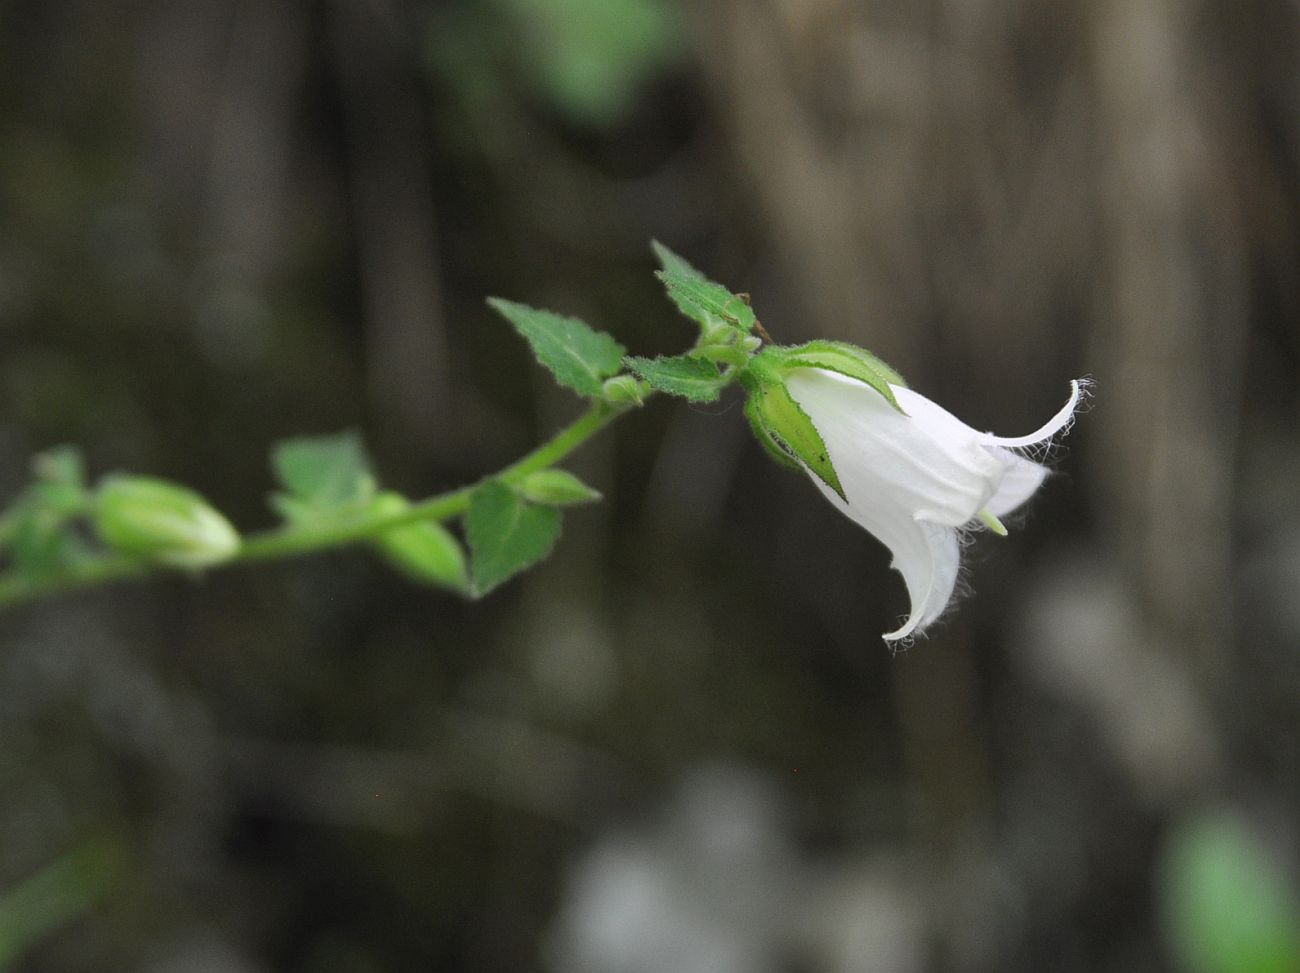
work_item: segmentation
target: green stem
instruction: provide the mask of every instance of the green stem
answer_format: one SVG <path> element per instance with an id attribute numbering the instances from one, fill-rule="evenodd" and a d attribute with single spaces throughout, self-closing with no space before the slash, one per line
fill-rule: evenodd
<path id="1" fill-rule="evenodd" d="M 366 541 L 396 527 L 427 520 L 443 521 L 466 512 L 477 483 L 415 503 L 399 513 L 364 516 L 350 522 L 321 527 L 291 525 L 245 537 L 237 554 L 221 566 L 300 555 Z M 177 569 L 119 555 L 108 555 L 71 564 L 48 576 L 32 578 L 9 573 L 0 577 L 0 609 L 66 591 Z M 529 453 L 489 478 L 516 483 L 531 473 L 552 467 L 632 407 L 628 404 L 612 404 L 601 401 L 593 403 L 584 414 Z"/>

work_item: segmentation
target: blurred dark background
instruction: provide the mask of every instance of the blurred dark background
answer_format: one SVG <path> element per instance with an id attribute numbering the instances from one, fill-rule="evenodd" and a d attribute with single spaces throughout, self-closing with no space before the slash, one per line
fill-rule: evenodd
<path id="1" fill-rule="evenodd" d="M 192 483 L 246 530 L 269 526 L 267 449 L 284 436 L 361 429 L 386 485 L 423 496 L 496 470 L 579 411 L 482 300 L 492 293 L 584 317 L 640 354 L 678 353 L 694 336 L 652 279 L 651 237 L 752 299 L 777 341 L 835 337 L 871 348 L 970 424 L 1011 436 L 1033 429 L 1061 404 L 1068 379 L 1091 372 L 1097 396 L 1053 462 L 1059 471 L 1005 541 L 984 535 L 967 554 L 971 595 L 928 639 L 893 657 L 879 638 L 908 606 L 885 549 L 761 454 L 732 396 L 716 407 L 656 399 L 571 462 L 607 501 L 572 513 L 552 560 L 476 605 L 411 586 L 359 551 L 68 595 L 0 617 L 0 956 L 22 971 L 347 971 L 452 970 L 647 973 L 1228 970 L 1195 944 L 1195 896 L 1256 915 L 1251 899 L 1205 891 L 1235 867 L 1245 888 L 1295 880 L 1300 854 L 1300 285 L 1300 7 L 1283 0 L 906 3 L 881 0 L 170 0 L 8 0 L 0 15 L 0 499 L 21 491 L 32 454 L 61 442 L 81 444 L 95 473 L 122 468 Z"/>

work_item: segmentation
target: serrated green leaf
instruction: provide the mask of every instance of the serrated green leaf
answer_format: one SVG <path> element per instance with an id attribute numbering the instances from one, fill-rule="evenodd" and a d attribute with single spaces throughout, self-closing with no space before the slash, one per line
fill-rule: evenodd
<path id="1" fill-rule="evenodd" d="M 847 500 L 822 438 L 810 418 L 792 397 L 783 383 L 765 383 L 751 394 L 751 399 L 756 400 L 757 428 L 761 427 L 772 440 L 821 479 L 842 498 Z"/>
<path id="2" fill-rule="evenodd" d="M 1270 853 L 1237 817 L 1225 812 L 1203 812 L 1185 816 L 1173 829 L 1161 863 L 1161 896 L 1167 931 L 1187 973 L 1283 973 L 1300 969 L 1300 904 L 1276 855 Z"/>
<path id="3" fill-rule="evenodd" d="M 465 519 L 466 534 L 471 553 L 472 589 L 480 597 L 549 554 L 560 532 L 560 513 L 553 508 L 528 504 L 514 489 L 499 481 L 490 481 L 474 490 Z"/>
<path id="4" fill-rule="evenodd" d="M 604 380 L 620 371 L 624 348 L 610 335 L 594 330 L 579 319 L 568 317 L 498 298 L 489 298 L 487 303 L 510 322 L 529 343 L 538 361 L 550 370 L 559 383 L 584 396 L 601 395 Z"/>
<path id="5" fill-rule="evenodd" d="M 822 340 L 816 340 L 803 345 L 792 347 L 770 347 L 761 353 L 764 357 L 774 357 L 784 367 L 808 367 L 819 368 L 839 373 L 862 382 L 879 392 L 896 409 L 902 411 L 890 386 L 907 386 L 901 376 L 889 366 L 864 349 L 847 343 Z"/>
<path id="6" fill-rule="evenodd" d="M 689 355 L 649 358 L 637 357 L 624 358 L 625 365 L 657 390 L 698 402 L 711 402 L 718 399 L 725 382 L 714 363 L 706 359 Z"/>
<path id="7" fill-rule="evenodd" d="M 743 298 L 724 287 L 700 275 L 692 269 L 686 270 L 675 267 L 657 271 L 656 275 L 664 284 L 668 294 L 682 313 L 698 323 L 703 334 L 722 326 L 735 327 L 745 334 L 752 330 L 755 320 L 754 312 Z"/>
<path id="8" fill-rule="evenodd" d="M 556 507 L 569 506 L 589 503 L 601 500 L 601 494 L 584 483 L 571 473 L 560 469 L 545 469 L 530 474 L 518 483 L 518 490 L 523 497 L 532 502 Z"/>
<path id="9" fill-rule="evenodd" d="M 389 563 L 411 580 L 451 590 L 461 594 L 469 594 L 470 587 L 465 555 L 458 540 L 440 522 L 425 520 L 402 525 L 386 531 L 375 540 L 375 546 Z M 370 513 L 381 516 L 401 513 L 411 506 L 406 498 L 394 493 L 384 493 L 375 498 L 369 509 Z"/>
<path id="10" fill-rule="evenodd" d="M 272 451 L 272 467 L 277 479 L 287 492 L 271 496 L 271 505 L 288 520 L 293 521 L 356 510 L 370 502 L 374 495 L 375 481 L 366 452 L 358 434 L 352 430 L 339 434 L 291 439 L 277 444 Z"/>

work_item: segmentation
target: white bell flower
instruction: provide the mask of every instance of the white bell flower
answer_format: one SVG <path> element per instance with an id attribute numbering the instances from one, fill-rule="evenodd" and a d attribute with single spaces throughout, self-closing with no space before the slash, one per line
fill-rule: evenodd
<path id="1" fill-rule="evenodd" d="M 835 506 L 891 549 L 894 568 L 903 575 L 911 600 L 911 612 L 904 625 L 883 637 L 891 643 L 919 635 L 943 613 L 953 596 L 960 565 L 959 532 L 982 523 L 999 533 L 1006 533 L 999 519 L 1027 501 L 1043 482 L 1048 469 L 1014 450 L 1046 447 L 1054 437 L 1068 429 L 1083 392 L 1080 381 L 1072 382 L 1070 399 L 1050 421 L 1026 437 L 999 437 L 973 429 L 930 400 L 905 387 L 889 385 L 902 411 L 894 408 L 880 392 L 858 380 L 821 368 L 799 367 L 785 374 L 785 387 L 820 434 L 844 494 L 844 498 L 809 470 L 812 480 Z"/>

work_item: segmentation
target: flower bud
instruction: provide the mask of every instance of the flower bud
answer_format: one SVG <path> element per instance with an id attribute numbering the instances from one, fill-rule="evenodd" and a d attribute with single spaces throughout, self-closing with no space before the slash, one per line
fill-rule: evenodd
<path id="1" fill-rule="evenodd" d="M 585 484 L 574 475 L 563 470 L 555 469 L 546 469 L 528 475 L 518 484 L 517 488 L 521 495 L 531 502 L 553 507 L 583 504 L 601 500 L 601 494 Z"/>
<path id="2" fill-rule="evenodd" d="M 401 525 L 384 532 L 376 538 L 375 545 L 393 567 L 414 581 L 463 592 L 469 590 L 469 580 L 464 554 L 459 543 L 440 523 L 429 519 Z M 404 496 L 394 493 L 383 493 L 376 497 L 370 507 L 370 513 L 380 516 L 400 514 L 411 506 Z"/>
<path id="3" fill-rule="evenodd" d="M 642 404 L 646 391 L 646 385 L 631 374 L 620 374 L 605 380 L 602 387 L 602 396 L 608 402 L 613 404 L 634 403 L 638 406 Z"/>
<path id="4" fill-rule="evenodd" d="M 239 534 L 226 518 L 197 493 L 163 480 L 142 477 L 112 476 L 102 482 L 95 497 L 94 522 L 98 534 L 107 545 L 119 551 L 176 567 L 201 568 L 219 564 L 234 556 L 240 545 Z"/>

